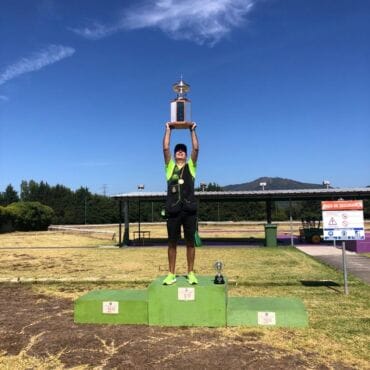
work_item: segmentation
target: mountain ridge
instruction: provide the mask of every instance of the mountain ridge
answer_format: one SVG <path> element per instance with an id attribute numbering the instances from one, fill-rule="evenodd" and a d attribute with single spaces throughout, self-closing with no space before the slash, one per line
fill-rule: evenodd
<path id="1" fill-rule="evenodd" d="M 279 177 L 261 177 L 252 181 L 239 184 L 233 184 L 221 187 L 225 191 L 247 191 L 260 190 L 262 189 L 261 182 L 265 182 L 267 184 L 264 187 L 265 190 L 280 190 L 303 189 L 322 189 L 327 187 L 322 184 L 306 183 L 290 179 L 283 178 Z"/>

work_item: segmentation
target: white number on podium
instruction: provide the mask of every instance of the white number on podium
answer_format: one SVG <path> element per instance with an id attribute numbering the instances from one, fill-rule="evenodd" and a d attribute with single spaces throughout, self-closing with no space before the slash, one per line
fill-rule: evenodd
<path id="1" fill-rule="evenodd" d="M 258 325 L 276 325 L 276 317 L 275 312 L 258 312 Z"/>
<path id="2" fill-rule="evenodd" d="M 104 301 L 102 304 L 102 313 L 105 314 L 118 314 L 119 312 L 119 302 L 117 301 Z"/>
<path id="3" fill-rule="evenodd" d="M 191 301 L 195 300 L 195 288 L 178 288 L 178 300 L 183 301 Z"/>

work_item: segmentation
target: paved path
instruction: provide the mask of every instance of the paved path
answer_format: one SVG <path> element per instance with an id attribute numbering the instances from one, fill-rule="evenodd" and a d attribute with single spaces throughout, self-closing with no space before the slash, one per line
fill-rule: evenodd
<path id="1" fill-rule="evenodd" d="M 342 247 L 324 246 L 297 246 L 297 250 L 298 249 L 307 254 L 312 256 L 325 263 L 339 270 L 343 271 L 342 258 Z M 347 267 L 347 271 L 358 278 L 367 283 L 370 284 L 370 258 L 363 256 L 354 252 L 346 251 Z"/>

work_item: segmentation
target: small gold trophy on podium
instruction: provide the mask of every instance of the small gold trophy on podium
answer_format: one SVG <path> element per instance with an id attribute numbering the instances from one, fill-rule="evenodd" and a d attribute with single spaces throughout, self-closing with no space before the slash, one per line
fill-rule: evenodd
<path id="1" fill-rule="evenodd" d="M 175 83 L 172 87 L 174 92 L 178 93 L 176 97 L 171 103 L 171 120 L 169 124 L 170 128 L 183 129 L 188 129 L 194 124 L 191 120 L 191 101 L 186 97 L 187 93 L 190 89 L 190 85 L 185 82 L 181 77 L 179 82 Z"/>

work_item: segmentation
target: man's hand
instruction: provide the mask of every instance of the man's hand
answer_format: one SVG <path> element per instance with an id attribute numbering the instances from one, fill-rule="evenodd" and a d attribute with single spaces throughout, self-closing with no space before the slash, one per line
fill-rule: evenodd
<path id="1" fill-rule="evenodd" d="M 190 126 L 190 131 L 194 131 L 196 129 L 197 125 L 195 122 L 193 122 L 191 128 Z"/>
<path id="2" fill-rule="evenodd" d="M 166 130 L 171 130 L 172 128 L 170 126 L 170 122 L 168 122 L 165 124 Z"/>

